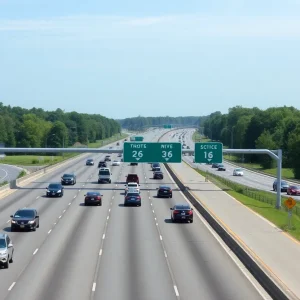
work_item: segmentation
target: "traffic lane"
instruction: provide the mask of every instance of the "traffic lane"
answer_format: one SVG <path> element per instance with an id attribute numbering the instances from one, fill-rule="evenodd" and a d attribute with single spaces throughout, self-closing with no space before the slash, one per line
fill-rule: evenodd
<path id="1" fill-rule="evenodd" d="M 184 197 L 177 189 L 173 189 L 173 198 L 157 198 L 155 193 L 151 193 L 151 199 L 162 235 L 166 250 L 175 279 L 177 283 L 179 295 L 184 299 L 222 299 L 226 300 L 241 299 L 263 299 L 250 282 L 243 274 L 207 228 L 201 221 L 194 212 L 194 221 L 192 224 L 186 223 L 171 223 L 171 217 L 170 208 L 176 204 L 187 203 Z"/>
<path id="2" fill-rule="evenodd" d="M 149 201 L 149 192 L 142 189 L 141 193 L 142 201 L 142 207 L 124 207 L 124 196 L 121 192 L 118 197 L 115 197 L 108 226 L 99 267 L 95 291 L 92 299 L 125 299 L 135 300 L 146 299 L 176 299 L 173 284 L 164 255 L 152 210 Z M 140 166 L 135 169 L 141 178 L 143 173 Z M 132 171 L 128 166 L 127 173 Z"/>
<path id="3" fill-rule="evenodd" d="M 73 200 L 72 204 L 67 206 L 65 213 L 61 215 L 61 218 L 57 217 L 57 221 L 53 223 L 54 226 L 48 228 L 51 232 L 48 231 L 39 247 L 38 254 L 44 251 L 48 251 L 48 242 L 49 237 L 53 237 L 53 247 L 58 247 L 56 243 L 64 244 L 70 239 L 68 235 L 76 235 L 76 232 L 80 231 L 80 224 L 86 222 L 89 218 L 88 212 L 82 204 L 83 203 L 84 195 L 87 190 L 99 190 L 99 185 L 94 183 L 97 175 L 95 173 L 89 185 L 88 183 L 86 187 L 82 188 L 77 197 Z M 18 282 L 20 287 L 20 293 L 25 289 L 27 280 L 31 278 L 35 281 L 37 286 L 43 282 L 44 278 L 47 274 L 42 273 L 38 276 L 32 275 L 32 271 L 35 267 L 32 268 L 30 263 L 20 274 L 21 284 L 19 279 L 15 279 L 11 282 Z M 94 219 L 105 220 L 107 219 L 102 215 L 105 210 L 105 207 L 108 208 L 109 202 L 105 199 L 109 199 L 113 189 L 112 184 L 110 189 L 104 189 L 100 192 L 104 195 L 103 200 L 103 205 L 100 210 L 95 211 Z M 34 286 L 32 288 L 37 291 L 28 291 L 28 296 L 37 297 L 33 299 L 42 299 L 46 298 L 46 294 L 41 298 L 38 294 L 42 292 Z M 79 252 L 82 260 L 84 263 L 86 258 L 85 254 L 87 250 L 81 247 Z M 60 250 L 70 254 L 73 253 L 73 248 L 66 246 L 66 248 Z M 60 262 L 51 261 L 50 265 L 54 264 L 59 265 L 59 268 L 63 268 L 61 260 Z M 99 226 L 93 227 L 96 235 L 99 236 L 98 230 Z M 71 234 L 70 232 L 71 228 L 75 229 Z M 49 248 L 49 252 L 53 251 L 53 248 Z M 31 241 L 28 238 L 27 242 L 30 244 Z M 91 244 L 91 248 L 93 246 L 92 242 L 86 244 Z M 81 278 L 81 282 L 85 280 L 85 278 Z M 57 238 L 55 234 L 61 235 Z M 40 270 L 34 272 L 39 274 Z M 57 272 L 53 268 L 52 272 Z M 44 268 L 48 268 L 47 264 Z M 118 177 L 116 174 L 116 180 Z M 59 258 L 62 254 L 56 258 Z M 54 255 L 52 259 L 55 259 Z M 16 293 L 19 293 L 18 289 Z M 86 299 L 84 297 L 80 299 Z M 18 249 L 16 244 L 16 249 Z M 83 242 L 82 245 L 85 245 Z M 25 285 L 23 286 L 24 281 Z M 15 261 L 17 261 L 16 257 Z"/>
<path id="4" fill-rule="evenodd" d="M 36 206 L 38 201 L 42 196 L 46 194 L 46 188 L 50 182 L 59 182 L 62 175 L 66 172 L 70 172 L 70 170 L 64 170 L 60 169 L 52 173 L 47 174 L 36 181 L 29 184 L 23 187 L 21 187 L 15 192 L 4 198 L 0 202 L 0 224 L 5 225 L 10 215 L 20 208 L 25 207 L 32 207 Z M 85 182 L 86 178 L 87 170 L 94 172 L 96 172 L 96 167 L 89 167 L 83 166 L 80 162 L 76 165 L 72 166 L 72 170 L 78 170 L 77 175 L 77 183 L 73 186 L 65 186 L 64 192 L 70 189 L 77 189 L 77 186 Z"/>
<path id="5" fill-rule="evenodd" d="M 10 265 L 10 269 L 0 273 L 0 289 L 7 290 L 10 285 L 18 275 L 27 265 L 36 249 L 39 249 L 45 239 L 68 210 L 70 206 L 78 195 L 79 191 L 84 188 L 85 183 L 71 189 L 65 191 L 64 197 L 53 198 L 47 197 L 43 194 L 37 199 L 34 206 L 30 206 L 37 209 L 40 219 L 40 228 L 38 228 L 36 232 L 10 232 L 10 221 L 3 229 L 3 231 L 8 233 L 14 244 L 15 251 L 14 256 L 14 263 Z M 84 173 L 85 181 L 89 180 L 93 173 L 88 174 Z M 9 216 L 6 217 L 10 219 Z"/>
<path id="6" fill-rule="evenodd" d="M 23 169 L 15 166 L 4 164 L 0 164 L 0 183 L 6 181 L 13 180 L 17 178 L 22 170 Z"/>

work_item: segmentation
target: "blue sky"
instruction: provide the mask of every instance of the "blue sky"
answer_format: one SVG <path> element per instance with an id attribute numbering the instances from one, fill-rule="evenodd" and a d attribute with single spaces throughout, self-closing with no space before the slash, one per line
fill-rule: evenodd
<path id="1" fill-rule="evenodd" d="M 300 108 L 300 86 L 299 82 L 300 58 L 300 0 L 204 1 L 156 1 L 112 1 L 0 0 L 0 101 L 7 105 L 26 107 L 40 107 L 46 110 L 60 109 L 89 113 L 98 113 L 111 118 L 123 118 L 137 116 L 171 116 L 206 115 L 218 110 L 225 114 L 231 106 L 238 106 L 266 108 L 285 105 Z"/>

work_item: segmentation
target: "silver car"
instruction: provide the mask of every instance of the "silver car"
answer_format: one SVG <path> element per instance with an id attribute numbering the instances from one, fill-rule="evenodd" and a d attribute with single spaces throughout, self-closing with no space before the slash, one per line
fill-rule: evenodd
<path id="1" fill-rule="evenodd" d="M 11 263 L 13 262 L 13 258 L 14 248 L 12 241 L 8 235 L 4 233 L 0 233 L 0 264 L 6 268 L 6 269 L 9 268 L 9 263 Z"/>
<path id="2" fill-rule="evenodd" d="M 235 168 L 237 169 L 234 169 L 233 174 L 233 176 L 243 176 L 243 169 L 239 168 Z"/>

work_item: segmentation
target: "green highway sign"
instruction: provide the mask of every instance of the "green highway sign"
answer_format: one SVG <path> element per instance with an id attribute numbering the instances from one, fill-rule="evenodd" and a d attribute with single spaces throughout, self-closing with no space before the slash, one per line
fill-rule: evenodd
<path id="1" fill-rule="evenodd" d="M 169 124 L 165 124 L 164 127 L 166 129 L 171 129 L 172 127 L 173 126 Z"/>
<path id="2" fill-rule="evenodd" d="M 222 163 L 223 161 L 223 144 L 218 142 L 209 142 L 207 143 L 195 143 L 195 163 Z"/>
<path id="3" fill-rule="evenodd" d="M 135 141 L 143 141 L 144 137 L 143 139 L 143 136 L 135 136 Z"/>
<path id="4" fill-rule="evenodd" d="M 181 159 L 182 151 L 181 143 L 177 142 L 173 143 L 167 142 L 154 143 L 148 142 L 125 142 L 123 150 L 123 162 L 135 162 L 152 163 L 156 162 L 167 163 L 181 163 Z"/>

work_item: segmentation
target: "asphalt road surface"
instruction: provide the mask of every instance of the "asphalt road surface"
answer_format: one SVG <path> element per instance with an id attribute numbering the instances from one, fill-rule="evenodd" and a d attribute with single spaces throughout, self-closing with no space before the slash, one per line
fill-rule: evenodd
<path id="1" fill-rule="evenodd" d="M 17 178 L 22 170 L 21 168 L 17 167 L 12 165 L 0 164 L 0 183 L 7 181 L 13 180 Z"/>
<path id="2" fill-rule="evenodd" d="M 214 300 L 251 300 L 262 299 L 261 295 L 236 264 L 201 220 L 195 215 L 193 224 L 174 224 L 170 222 L 170 207 L 177 203 L 185 203 L 186 201 L 166 172 L 164 180 L 153 180 L 149 164 L 140 164 L 136 166 L 130 166 L 126 163 L 111 168 L 113 180 L 111 184 L 97 184 L 98 166 L 85 166 L 85 158 L 44 176 L 31 184 L 0 200 L 0 221 L 3 231 L 8 233 L 13 240 L 15 249 L 14 262 L 6 269 L 0 269 L 0 299 L 58 300 L 62 299 L 141 300 L 197 299 Z M 35 232 L 10 232 L 10 216 L 20 207 L 32 207 L 37 209 L 40 216 L 40 228 Z M 142 207 L 123 207 L 125 175 L 131 172 L 136 172 L 140 176 Z M 64 172 L 76 171 L 77 177 L 77 185 L 66 187 L 63 198 L 45 198 L 45 187 L 51 182 L 57 182 Z M 103 206 L 84 206 L 83 201 L 86 191 L 100 191 L 103 195 Z M 163 183 L 173 187 L 173 199 L 156 199 L 156 188 Z M 145 141 L 156 141 L 163 130 L 155 134 L 147 133 Z M 91 155 L 97 163 L 105 154 Z"/>

